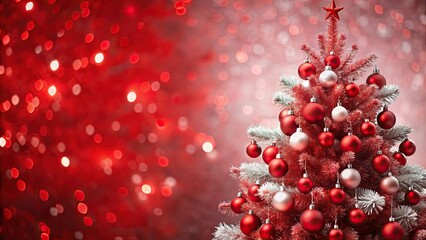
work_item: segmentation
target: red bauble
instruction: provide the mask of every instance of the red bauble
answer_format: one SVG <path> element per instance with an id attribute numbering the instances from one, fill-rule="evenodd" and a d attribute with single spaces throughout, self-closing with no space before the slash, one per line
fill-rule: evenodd
<path id="1" fill-rule="evenodd" d="M 343 152 L 344 151 L 351 151 L 355 153 L 359 152 L 361 149 L 361 142 L 359 138 L 355 135 L 350 134 L 342 138 L 340 145 Z"/>
<path id="2" fill-rule="evenodd" d="M 386 155 L 379 153 L 373 158 L 371 163 L 374 170 L 380 174 L 382 174 L 389 170 L 390 164 L 390 160 Z"/>
<path id="3" fill-rule="evenodd" d="M 275 227 L 267 221 L 267 222 L 260 227 L 259 232 L 259 236 L 260 236 L 262 240 L 271 240 L 275 238 L 276 234 Z"/>
<path id="4" fill-rule="evenodd" d="M 302 108 L 301 113 L 302 116 L 307 122 L 312 123 L 316 123 L 322 121 L 323 121 L 325 114 L 325 110 L 323 106 L 321 104 L 317 103 L 315 98 L 313 98 L 310 103 L 307 104 Z"/>
<path id="5" fill-rule="evenodd" d="M 333 69 L 335 69 L 339 67 L 340 65 L 340 58 L 332 53 L 326 57 L 324 61 L 324 65 L 329 66 Z"/>
<path id="6" fill-rule="evenodd" d="M 358 208 L 353 208 L 355 209 L 350 210 L 348 217 L 350 222 L 355 225 L 358 225 L 363 223 L 366 217 L 366 215 L 364 211 Z"/>
<path id="7" fill-rule="evenodd" d="M 260 183 L 258 182 L 256 182 L 256 184 L 251 186 L 248 190 L 247 194 L 249 199 L 254 202 L 259 202 L 263 200 L 258 196 L 258 190 L 260 187 Z"/>
<path id="8" fill-rule="evenodd" d="M 359 86 L 357 84 L 353 83 L 350 83 L 346 85 L 345 88 L 347 96 L 351 98 L 355 97 L 359 94 L 360 90 Z"/>
<path id="9" fill-rule="evenodd" d="M 269 164 L 270 161 L 275 158 L 278 153 L 279 152 L 277 147 L 276 146 L 274 142 L 272 145 L 265 148 L 262 155 L 263 161 L 267 164 Z"/>
<path id="10" fill-rule="evenodd" d="M 305 193 L 305 194 L 310 192 L 311 191 L 313 187 L 313 183 L 312 179 L 309 178 L 307 174 L 304 174 L 303 177 L 298 180 L 298 182 L 297 186 L 300 192 Z"/>
<path id="11" fill-rule="evenodd" d="M 302 226 L 303 229 L 309 232 L 319 232 L 323 230 L 325 224 L 323 216 L 321 212 L 317 210 L 313 209 L 308 209 L 303 212 L 300 218 L 300 222 Z"/>
<path id="12" fill-rule="evenodd" d="M 311 63 L 307 61 L 304 62 L 306 63 L 301 64 L 298 69 L 298 73 L 299 77 L 305 80 L 308 80 L 309 77 L 316 74 L 316 70 L 315 66 Z"/>
<path id="13" fill-rule="evenodd" d="M 287 115 L 282 117 L 280 121 L 280 126 L 281 130 L 285 135 L 290 136 L 294 133 L 295 133 L 298 127 L 295 120 L 296 120 L 296 117 L 291 110 Z"/>
<path id="14" fill-rule="evenodd" d="M 384 108 L 382 112 L 378 114 L 377 118 L 377 122 L 380 127 L 384 129 L 390 129 L 395 125 L 396 121 L 396 117 L 393 112 L 389 111 L 386 106 Z"/>
<path id="15" fill-rule="evenodd" d="M 234 213 L 239 214 L 244 212 L 241 208 L 243 204 L 244 204 L 248 201 L 244 198 L 243 199 L 241 192 L 240 194 L 239 192 L 238 197 L 234 198 L 231 202 L 231 209 Z"/>
<path id="16" fill-rule="evenodd" d="M 374 84 L 378 86 L 380 90 L 383 86 L 387 85 L 386 84 L 386 80 L 383 75 L 380 74 L 379 70 L 375 67 L 374 71 L 373 69 L 373 74 L 369 75 L 367 78 L 366 83 L 369 85 Z"/>
<path id="17" fill-rule="evenodd" d="M 336 188 L 331 189 L 329 192 L 329 198 L 332 203 L 339 205 L 343 203 L 346 197 L 346 194 L 344 190 L 336 187 Z"/>
<path id="18" fill-rule="evenodd" d="M 261 224 L 261 219 L 257 216 L 250 212 L 248 215 L 246 215 L 241 219 L 240 224 L 240 228 L 242 232 L 246 235 L 250 235 L 255 231 L 260 228 Z"/>
<path id="19" fill-rule="evenodd" d="M 414 142 L 413 141 L 409 139 L 405 139 L 399 146 L 399 151 L 403 153 L 404 155 L 409 156 L 413 155 L 414 154 L 416 150 L 416 146 Z"/>
<path id="20" fill-rule="evenodd" d="M 343 240 L 344 236 L 344 235 L 343 231 L 339 228 L 335 228 L 331 230 L 330 231 L 328 235 L 328 240 Z"/>
<path id="21" fill-rule="evenodd" d="M 421 201 L 421 197 L 420 193 L 416 190 L 410 188 L 407 192 L 406 192 L 404 197 L 407 204 L 412 205 L 416 205 Z"/>
<path id="22" fill-rule="evenodd" d="M 278 120 L 281 121 L 282 118 L 289 114 L 288 111 L 289 113 L 289 109 L 287 108 L 285 108 L 281 110 L 278 116 Z"/>
<path id="23" fill-rule="evenodd" d="M 275 178 L 280 178 L 287 174 L 288 170 L 288 166 L 287 162 L 282 159 L 280 155 L 279 153 L 276 158 L 270 161 L 269 166 L 269 174 Z"/>
<path id="24" fill-rule="evenodd" d="M 324 131 L 319 134 L 317 138 L 320 145 L 324 147 L 329 147 L 333 145 L 335 138 L 334 134 L 328 131 L 328 128 L 325 128 Z"/>
<path id="25" fill-rule="evenodd" d="M 404 236 L 404 228 L 397 222 L 388 222 L 382 229 L 382 235 L 385 240 L 402 240 Z"/>
<path id="26" fill-rule="evenodd" d="M 261 147 L 257 144 L 255 140 L 252 140 L 250 144 L 246 147 L 246 152 L 248 156 L 252 158 L 256 158 L 260 156 L 262 152 L 262 151 Z"/>
<path id="27" fill-rule="evenodd" d="M 406 165 L 407 161 L 407 160 L 406 156 L 402 153 L 398 152 L 396 152 L 391 156 L 396 160 L 397 160 L 399 164 L 403 166 Z"/>
<path id="28" fill-rule="evenodd" d="M 368 136 L 374 136 L 376 134 L 377 130 L 375 124 L 371 122 L 367 119 L 362 123 L 360 127 L 360 131 L 362 135 L 367 137 Z"/>

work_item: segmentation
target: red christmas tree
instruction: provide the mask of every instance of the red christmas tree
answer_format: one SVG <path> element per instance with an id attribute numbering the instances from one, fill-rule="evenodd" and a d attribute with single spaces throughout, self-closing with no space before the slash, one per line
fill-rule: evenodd
<path id="1" fill-rule="evenodd" d="M 275 95 L 274 102 L 283 107 L 279 114 L 280 128 L 268 129 L 261 126 L 253 126 L 247 129 L 252 141 L 247 148 L 248 157 L 256 158 L 262 155 L 263 162 L 245 163 L 231 169 L 231 176 L 240 181 L 240 193 L 230 202 L 221 203 L 218 208 L 225 213 L 244 213 L 239 225 L 219 224 L 214 235 L 214 239 L 356 239 L 426 239 L 426 203 L 424 199 L 426 184 L 426 169 L 406 164 L 408 156 L 413 155 L 417 147 L 407 136 L 412 130 L 405 126 L 395 126 L 396 117 L 387 107 L 398 97 L 398 86 L 386 84 L 386 80 L 376 67 L 363 85 L 355 83 L 372 64 L 377 57 L 373 54 L 358 60 L 354 60 L 358 47 L 354 44 L 348 52 L 344 52 L 346 36 L 337 31 L 338 13 L 344 8 L 336 7 L 334 0 L 326 7 L 328 24 L 326 35 L 318 35 L 319 53 L 306 45 L 301 46 L 309 58 L 297 69 L 302 82 L 292 76 L 283 76 L 280 83 L 282 90 Z M 255 141 L 273 142 L 264 151 Z"/>

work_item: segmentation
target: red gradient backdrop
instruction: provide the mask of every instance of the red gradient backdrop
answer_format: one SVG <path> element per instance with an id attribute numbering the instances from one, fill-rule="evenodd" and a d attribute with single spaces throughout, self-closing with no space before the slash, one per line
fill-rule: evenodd
<path id="1" fill-rule="evenodd" d="M 11 0 L 0 3 L 0 100 L 1 122 L 0 142 L 1 206 L 1 235 L 9 239 L 208 239 L 219 221 L 233 222 L 238 219 L 220 215 L 217 211 L 217 203 L 236 196 L 237 184 L 227 176 L 230 165 L 250 160 L 245 155 L 245 147 L 249 142 L 245 132 L 250 123 L 259 123 L 272 127 L 278 126 L 277 116 L 279 109 L 273 106 L 271 99 L 276 89 L 280 74 L 297 74 L 297 68 L 306 57 L 299 49 L 302 42 L 316 46 L 316 36 L 325 26 L 323 6 L 328 6 L 329 1 L 218 0 L 214 1 L 119 1 Z M 408 160 L 411 164 L 426 165 L 422 156 L 426 155 L 424 144 L 426 133 L 424 104 L 426 95 L 425 78 L 426 51 L 425 46 L 426 4 L 422 1 L 353 1 L 337 2 L 346 8 L 341 12 L 339 26 L 351 42 L 359 44 L 361 56 L 373 51 L 379 58 L 377 64 L 389 84 L 398 84 L 401 89 L 401 96 L 390 108 L 397 116 L 397 123 L 411 126 L 415 130 L 410 136 L 417 144 L 417 153 Z"/>

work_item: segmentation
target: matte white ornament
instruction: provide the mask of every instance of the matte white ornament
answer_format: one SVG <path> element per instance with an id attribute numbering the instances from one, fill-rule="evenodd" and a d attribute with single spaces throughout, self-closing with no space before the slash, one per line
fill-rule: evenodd
<path id="1" fill-rule="evenodd" d="M 340 183 L 347 188 L 349 188 L 353 189 L 358 187 L 361 182 L 361 176 L 358 170 L 357 170 L 353 168 L 352 167 L 350 163 L 348 166 L 348 168 L 344 169 L 340 174 Z"/>
<path id="2" fill-rule="evenodd" d="M 332 114 L 332 119 L 337 122 L 342 122 L 346 120 L 349 114 L 347 110 L 347 109 L 342 106 L 340 100 L 337 105 L 332 111 L 331 116 Z"/>
<path id="3" fill-rule="evenodd" d="M 287 192 L 281 187 L 280 191 L 276 193 L 272 199 L 272 201 L 271 203 L 274 208 L 279 211 L 286 212 L 293 208 L 294 202 L 293 198 L 291 194 Z"/>
<path id="4" fill-rule="evenodd" d="M 332 87 L 336 85 L 338 79 L 337 75 L 332 69 L 330 66 L 326 66 L 324 71 L 320 74 L 319 79 L 320 84 L 324 87 L 328 88 Z"/>
<path id="5" fill-rule="evenodd" d="M 380 189 L 385 193 L 390 195 L 394 194 L 398 192 L 400 188 L 399 181 L 389 172 L 388 176 L 383 178 L 380 182 Z"/>
<path id="6" fill-rule="evenodd" d="M 294 149 L 299 151 L 303 151 L 307 147 L 309 142 L 309 138 L 307 134 L 303 132 L 301 128 L 297 128 L 296 132 L 292 134 L 289 140 L 290 146 Z"/>

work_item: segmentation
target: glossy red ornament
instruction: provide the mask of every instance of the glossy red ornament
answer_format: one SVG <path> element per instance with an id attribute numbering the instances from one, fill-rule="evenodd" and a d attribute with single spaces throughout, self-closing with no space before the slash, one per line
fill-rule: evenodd
<path id="1" fill-rule="evenodd" d="M 316 123 L 322 121 L 323 121 L 325 114 L 325 110 L 323 106 L 321 104 L 317 103 L 316 98 L 311 98 L 311 101 L 302 108 L 301 113 L 302 116 L 307 122 L 312 123 Z"/>
<path id="2" fill-rule="evenodd" d="M 285 108 L 281 110 L 278 116 L 278 120 L 281 121 L 282 118 L 288 115 L 288 112 L 291 111 L 287 108 Z"/>
<path id="3" fill-rule="evenodd" d="M 365 121 L 361 124 L 360 129 L 360 131 L 362 135 L 367 137 L 370 136 L 374 136 L 377 132 L 377 130 L 375 124 L 371 122 L 367 119 L 365 119 Z"/>
<path id="4" fill-rule="evenodd" d="M 275 227 L 271 224 L 269 223 L 269 219 L 267 219 L 265 223 L 265 224 L 262 225 L 259 230 L 259 236 L 260 236 L 262 240 L 271 240 L 275 238 L 276 234 Z"/>
<path id="5" fill-rule="evenodd" d="M 416 150 L 416 146 L 414 142 L 411 140 L 407 138 L 399 145 L 399 151 L 405 155 L 408 156 L 410 156 L 414 154 Z"/>
<path id="6" fill-rule="evenodd" d="M 360 90 L 359 86 L 356 84 L 352 82 L 353 83 L 350 83 L 345 86 L 345 90 L 348 97 L 353 98 L 357 96 L 359 94 Z"/>
<path id="7" fill-rule="evenodd" d="M 361 149 L 361 142 L 359 138 L 355 135 L 352 135 L 350 132 L 347 136 L 343 137 L 343 138 L 340 143 L 340 144 L 342 151 L 351 151 L 355 153 L 359 152 Z"/>
<path id="8" fill-rule="evenodd" d="M 243 204 L 244 204 L 248 201 L 246 199 L 242 197 L 242 193 L 240 192 L 239 192 L 237 197 L 235 198 L 231 201 L 231 209 L 234 213 L 239 214 L 244 212 L 241 208 Z"/>
<path id="9" fill-rule="evenodd" d="M 364 221 L 366 217 L 366 215 L 364 211 L 356 206 L 354 209 L 351 209 L 348 215 L 349 220 L 352 224 L 357 225 L 362 224 Z"/>
<path id="10" fill-rule="evenodd" d="M 288 165 L 286 161 L 281 158 L 281 154 L 277 154 L 276 158 L 270 161 L 268 168 L 269 170 L 270 175 L 275 178 L 280 178 L 286 175 L 288 171 Z"/>
<path id="11" fill-rule="evenodd" d="M 294 133 L 295 133 L 298 127 L 298 126 L 296 123 L 296 117 L 293 112 L 292 110 L 289 110 L 287 115 L 283 116 L 280 121 L 280 128 L 283 133 L 288 136 L 290 136 Z"/>
<path id="12" fill-rule="evenodd" d="M 304 63 L 299 66 L 298 70 L 298 74 L 300 78 L 304 80 L 308 80 L 309 77 L 316 74 L 316 67 L 311 63 L 307 60 Z"/>
<path id="13" fill-rule="evenodd" d="M 246 152 L 248 156 L 252 158 L 256 158 L 260 156 L 262 152 L 262 150 L 260 146 L 259 146 L 255 140 L 252 140 L 250 144 L 246 147 Z"/>
<path id="14" fill-rule="evenodd" d="M 328 235 L 328 240 L 343 240 L 344 236 L 344 232 L 339 228 L 335 226 L 332 230 L 331 229 Z"/>
<path id="15" fill-rule="evenodd" d="M 256 181 L 256 184 L 252 185 L 248 190 L 247 194 L 249 199 L 254 202 L 259 202 L 263 200 L 258 196 L 258 191 L 260 187 L 260 181 Z"/>
<path id="16" fill-rule="evenodd" d="M 397 222 L 392 221 L 383 226 L 382 231 L 382 237 L 386 240 L 402 240 L 404 236 L 404 228 Z"/>
<path id="17" fill-rule="evenodd" d="M 406 203 L 410 205 L 416 205 L 421 201 L 421 197 L 420 193 L 416 190 L 414 190 L 411 186 L 408 191 L 405 193 L 404 198 Z"/>
<path id="18" fill-rule="evenodd" d="M 335 69 L 339 67 L 340 65 L 340 58 L 332 52 L 331 51 L 330 55 L 329 55 L 325 58 L 324 63 L 325 66 L 329 66 L 333 69 Z"/>
<path id="19" fill-rule="evenodd" d="M 402 153 L 398 152 L 396 152 L 391 156 L 396 160 L 397 160 L 400 165 L 402 166 L 406 165 L 407 161 L 407 160 L 406 156 Z"/>
<path id="20" fill-rule="evenodd" d="M 240 228 L 243 233 L 248 236 L 259 229 L 262 224 L 261 219 L 257 216 L 250 210 L 249 214 L 244 216 L 240 221 Z"/>
<path id="21" fill-rule="evenodd" d="M 328 128 L 324 128 L 324 131 L 320 133 L 319 133 L 317 138 L 320 145 L 324 147 L 329 147 L 333 145 L 334 143 L 335 137 L 333 133 L 329 132 L 329 130 Z"/>
<path id="22" fill-rule="evenodd" d="M 323 230 L 325 223 L 324 218 L 321 212 L 317 210 L 312 207 L 310 207 L 310 209 L 304 211 L 300 217 L 300 222 L 302 226 L 303 229 L 309 232 L 319 232 Z"/>
<path id="23" fill-rule="evenodd" d="M 374 84 L 378 86 L 380 90 L 383 86 L 387 85 L 386 84 L 386 80 L 383 75 L 381 75 L 379 70 L 375 65 L 374 71 L 373 69 L 373 74 L 369 75 L 367 78 L 366 83 L 369 85 Z"/>
<path id="24" fill-rule="evenodd" d="M 389 170 L 390 164 L 390 159 L 380 151 L 379 151 L 375 157 L 374 156 L 371 163 L 374 170 L 380 174 L 382 174 Z"/>
<path id="25" fill-rule="evenodd" d="M 395 125 L 396 121 L 396 117 L 394 113 L 388 110 L 387 106 L 385 106 L 382 112 L 379 113 L 377 117 L 377 122 L 380 127 L 384 129 L 390 129 Z"/>
<path id="26" fill-rule="evenodd" d="M 329 200 L 333 203 L 337 205 L 338 205 L 342 204 L 345 200 L 346 198 L 346 194 L 344 190 L 340 187 L 340 184 L 336 184 L 335 188 L 331 189 L 329 192 Z"/>
<path id="27" fill-rule="evenodd" d="M 304 173 L 302 178 L 299 179 L 298 182 L 297 186 L 300 192 L 305 193 L 305 194 L 310 192 L 312 190 L 313 186 L 313 182 L 311 178 L 310 179 L 307 173 Z"/>
<path id="28" fill-rule="evenodd" d="M 263 161 L 267 164 L 269 164 L 270 161 L 275 158 L 279 151 L 278 152 L 278 148 L 275 143 L 272 143 L 271 145 L 265 148 L 262 154 Z"/>

